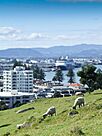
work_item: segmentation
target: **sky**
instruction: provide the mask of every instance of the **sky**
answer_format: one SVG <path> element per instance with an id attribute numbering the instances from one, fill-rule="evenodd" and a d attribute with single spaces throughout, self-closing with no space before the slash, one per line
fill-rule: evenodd
<path id="1" fill-rule="evenodd" d="M 102 0 L 0 0 L 0 50 L 2 49 L 13 48 L 30 48 L 43 47 L 47 48 L 49 47 L 62 45 L 69 46 L 86 43 L 87 44 L 97 44 L 102 45 Z"/>

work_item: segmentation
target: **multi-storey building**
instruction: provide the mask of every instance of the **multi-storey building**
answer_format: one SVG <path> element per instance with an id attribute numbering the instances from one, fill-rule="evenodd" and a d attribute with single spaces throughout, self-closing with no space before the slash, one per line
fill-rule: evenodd
<path id="1" fill-rule="evenodd" d="M 17 90 L 19 92 L 32 92 L 33 90 L 33 71 L 31 70 L 25 70 L 25 68 L 20 66 L 16 66 L 18 67 L 14 68 L 14 70 L 6 71 L 3 72 L 3 91 L 6 92 L 11 92 L 13 90 Z"/>
<path id="2" fill-rule="evenodd" d="M 2 77 L 3 73 L 4 70 L 9 70 L 13 69 L 13 65 L 15 64 L 12 63 L 0 63 L 0 74 Z"/>

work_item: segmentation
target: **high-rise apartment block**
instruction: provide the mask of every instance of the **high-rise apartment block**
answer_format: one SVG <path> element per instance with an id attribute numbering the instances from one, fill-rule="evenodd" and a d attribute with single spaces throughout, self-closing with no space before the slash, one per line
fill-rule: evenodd
<path id="1" fill-rule="evenodd" d="M 3 73 L 3 91 L 6 92 L 12 92 L 12 90 L 15 90 L 19 92 L 32 92 L 33 90 L 33 71 L 31 70 L 25 70 L 25 68 L 20 66 L 18 66 L 13 69 L 15 70 L 5 71 Z"/>

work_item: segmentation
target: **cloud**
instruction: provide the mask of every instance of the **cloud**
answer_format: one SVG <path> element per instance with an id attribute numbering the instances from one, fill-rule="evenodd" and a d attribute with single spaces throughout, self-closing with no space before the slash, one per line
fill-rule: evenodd
<path id="1" fill-rule="evenodd" d="M 64 35 L 57 35 L 55 39 L 58 40 L 68 40 L 69 39 L 68 36 Z"/>
<path id="2" fill-rule="evenodd" d="M 0 27 L 0 40 L 12 40 L 16 38 L 21 32 L 21 31 L 12 27 Z"/>
<path id="3" fill-rule="evenodd" d="M 80 30 L 82 29 L 78 30 L 72 30 L 71 32 L 71 30 L 65 34 L 61 33 L 63 34 L 57 35 L 55 36 L 53 40 L 58 43 L 63 44 L 69 44 L 84 43 L 93 43 L 91 42 L 95 43 L 99 43 L 100 42 L 101 44 L 102 34 L 102 27 L 98 27 L 100 28 L 92 29 L 88 29 L 84 30 L 86 29 Z"/>
<path id="4" fill-rule="evenodd" d="M 38 33 L 32 32 L 34 33 L 28 34 L 24 34 L 20 36 L 19 36 L 15 39 L 18 41 L 33 41 L 44 40 L 48 39 L 48 36 L 44 34 Z"/>
<path id="5" fill-rule="evenodd" d="M 53 45 L 66 45 L 70 44 L 70 45 L 78 43 L 90 43 L 92 42 L 97 43 L 101 43 L 102 41 L 102 26 L 99 26 L 101 27 L 90 29 L 78 29 L 74 30 L 72 29 L 67 32 L 68 33 L 62 33 L 62 31 L 59 35 L 59 33 L 53 34 L 55 33 L 44 34 L 46 33 L 34 32 L 29 33 L 26 31 L 22 31 L 18 29 L 11 27 L 0 27 L 0 42 L 1 42 L 3 46 L 3 42 L 4 43 L 8 45 L 8 43 L 12 44 L 16 44 L 18 47 L 21 46 L 27 47 L 29 41 L 29 45 L 33 46 L 34 45 L 38 46 L 42 45 L 46 46 Z M 26 44 L 27 42 L 27 46 Z"/>
<path id="6" fill-rule="evenodd" d="M 44 36 L 40 33 L 31 33 L 33 34 L 29 35 L 28 39 L 35 39 L 44 38 Z"/>
<path id="7" fill-rule="evenodd" d="M 79 35 L 75 34 L 70 34 L 66 35 L 57 35 L 54 40 L 66 42 L 74 40 L 79 38 Z"/>
<path id="8" fill-rule="evenodd" d="M 22 32 L 21 30 L 13 28 L 14 27 L 0 27 L 0 40 L 2 41 L 6 40 L 4 41 L 10 41 L 8 40 L 13 41 L 30 41 L 43 40 L 48 38 L 48 36 L 44 34 L 32 32 L 33 33 L 27 34 L 26 32 Z"/>
<path id="9" fill-rule="evenodd" d="M 16 29 L 15 29 L 12 27 L 0 27 L 0 35 L 10 35 L 15 33 L 19 33 L 21 31 Z"/>

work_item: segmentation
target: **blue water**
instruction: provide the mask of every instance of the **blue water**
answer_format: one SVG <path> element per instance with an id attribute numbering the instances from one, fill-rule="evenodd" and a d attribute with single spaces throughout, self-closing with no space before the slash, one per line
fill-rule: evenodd
<path id="1" fill-rule="evenodd" d="M 52 81 L 53 76 L 54 78 L 55 72 L 53 71 L 49 72 L 45 72 L 46 75 L 45 80 L 48 81 Z M 74 80 L 75 82 L 80 83 L 79 79 L 80 81 L 80 77 L 77 76 L 77 72 L 82 69 L 80 68 L 75 68 L 74 71 L 75 75 Z M 68 71 L 63 71 L 63 75 L 64 79 L 63 82 L 64 84 L 68 83 L 69 78 L 66 76 L 66 75 Z M 98 70 L 100 68 L 102 71 L 102 65 L 95 65 L 95 68 L 96 66 Z"/>

